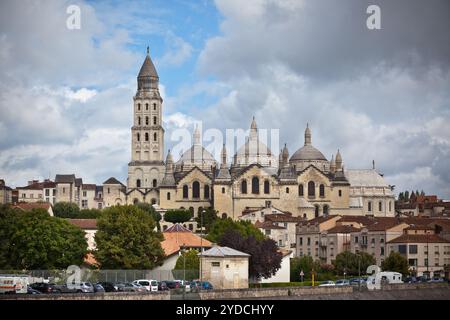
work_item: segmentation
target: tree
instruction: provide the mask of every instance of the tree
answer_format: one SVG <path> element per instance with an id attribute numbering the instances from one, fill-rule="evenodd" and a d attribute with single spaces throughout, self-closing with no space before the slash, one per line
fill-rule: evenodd
<path id="1" fill-rule="evenodd" d="M 358 275 L 359 273 L 364 274 L 367 269 L 370 265 L 376 265 L 376 259 L 371 255 L 365 252 L 361 252 L 357 254 L 355 254 L 349 251 L 345 251 L 340 253 L 336 257 L 336 259 L 332 261 L 335 271 L 337 275 L 343 275 L 345 271 L 346 275 Z"/>
<path id="2" fill-rule="evenodd" d="M 97 222 L 98 230 L 95 236 L 97 250 L 94 254 L 101 267 L 105 269 L 151 269 L 162 264 L 164 257 L 164 252 L 161 246 L 161 241 L 163 241 L 162 233 L 154 231 L 155 227 L 155 222 L 152 217 L 142 210 L 133 205 L 119 206 L 120 205 L 104 209 L 101 216 Z"/>
<path id="3" fill-rule="evenodd" d="M 188 210 L 181 209 L 178 209 L 174 210 L 168 210 L 164 215 L 164 220 L 168 222 L 177 223 L 183 223 L 189 221 L 192 217 L 192 213 Z"/>
<path id="4" fill-rule="evenodd" d="M 101 212 L 101 210 L 97 209 L 81 209 L 78 214 L 72 218 L 85 219 L 96 219 L 100 216 Z"/>
<path id="5" fill-rule="evenodd" d="M 410 197 L 409 192 L 407 189 L 405 192 L 405 196 L 404 200 L 407 201 L 409 201 Z"/>
<path id="6" fill-rule="evenodd" d="M 178 258 L 175 266 L 173 271 L 179 271 L 176 274 L 176 278 L 180 278 L 181 275 L 186 276 L 186 279 L 189 280 L 197 279 L 199 276 L 199 269 L 200 261 L 197 250 L 191 249 L 191 250 L 183 252 Z"/>
<path id="7" fill-rule="evenodd" d="M 402 273 L 404 275 L 408 275 L 409 273 L 409 268 L 407 259 L 399 253 L 394 251 L 391 251 L 390 255 L 384 260 L 381 267 L 383 271 L 390 271 Z"/>
<path id="8" fill-rule="evenodd" d="M 311 273 L 314 268 L 315 264 L 312 257 L 310 256 L 301 256 L 303 257 L 298 257 L 291 259 L 290 264 L 290 271 L 291 269 L 290 280 L 293 281 L 301 281 L 301 279 L 300 272 L 303 271 L 304 275 L 304 280 L 309 279 L 311 279 Z"/>
<path id="9" fill-rule="evenodd" d="M 195 219 L 199 228 L 202 224 L 205 229 L 207 234 L 210 230 L 212 225 L 218 218 L 217 214 L 219 213 L 211 207 L 199 210 L 197 217 Z M 204 210 L 203 216 L 201 219 L 201 214 L 202 214 L 201 210 Z"/>
<path id="10" fill-rule="evenodd" d="M 53 210 L 54 214 L 56 217 L 67 218 L 75 218 L 79 216 L 80 210 L 77 204 L 73 203 L 65 202 L 58 202 L 53 206 Z"/>
<path id="11" fill-rule="evenodd" d="M 399 201 L 404 201 L 404 193 L 402 192 L 400 192 L 398 198 Z"/>
<path id="12" fill-rule="evenodd" d="M 77 227 L 72 225 L 63 219 L 49 216 L 48 212 L 43 209 L 34 209 L 30 211 L 23 211 L 19 209 L 9 209 L 3 206 L 0 210 L 0 269 L 30 270 L 35 269 L 55 269 L 66 268 L 70 265 L 79 265 L 83 263 L 83 259 L 87 252 L 87 244 L 84 231 Z"/>
<path id="13" fill-rule="evenodd" d="M 160 223 L 161 218 L 162 218 L 160 213 L 156 211 L 152 205 L 147 203 L 140 202 L 134 205 L 137 206 L 137 207 L 145 212 L 146 212 L 153 218 L 157 225 L 157 230 L 159 231 L 161 230 Z"/>
<path id="14" fill-rule="evenodd" d="M 275 274 L 280 269 L 281 265 L 282 255 L 279 251 L 275 241 L 271 239 L 267 238 L 260 240 L 257 239 L 252 235 L 245 237 L 237 230 L 227 230 L 222 236 L 219 242 L 219 245 L 229 247 L 248 254 L 250 255 L 249 262 L 249 277 L 255 279 L 268 278 Z"/>
<path id="15" fill-rule="evenodd" d="M 252 236 L 259 241 L 265 239 L 264 234 L 249 221 L 242 221 L 244 220 L 235 221 L 230 218 L 220 219 L 215 220 L 211 226 L 206 238 L 212 242 L 218 243 L 221 239 L 224 234 L 229 230 L 236 230 L 242 237 L 246 238 Z"/>

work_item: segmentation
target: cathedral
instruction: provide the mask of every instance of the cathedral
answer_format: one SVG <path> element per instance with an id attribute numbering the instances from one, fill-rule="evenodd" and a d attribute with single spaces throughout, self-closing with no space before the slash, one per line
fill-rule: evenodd
<path id="1" fill-rule="evenodd" d="M 184 208 L 197 212 L 203 208 L 213 207 L 221 217 L 239 218 L 244 212 L 252 209 L 271 208 L 300 217 L 310 219 L 321 216 L 338 215 L 394 216 L 394 195 L 391 187 L 374 167 L 361 170 L 344 169 L 342 156 L 339 150 L 329 160 L 312 144 L 312 129 L 307 124 L 304 134 L 304 144 L 290 156 L 286 144 L 277 157 L 260 139 L 257 123 L 254 117 L 250 125 L 249 134 L 245 142 L 232 157 L 231 164 L 227 163 L 228 152 L 224 144 L 219 162 L 202 145 L 199 127 L 194 128 L 192 146 L 175 162 L 169 149 L 164 160 L 164 129 L 162 125 L 163 103 L 159 90 L 159 78 L 147 47 L 147 55 L 137 77 L 137 90 L 133 100 L 133 124 L 131 128 L 131 160 L 128 165 L 128 177 L 126 186 L 113 178 L 108 179 L 103 186 L 105 205 L 143 202 L 150 203 L 162 210 Z"/>

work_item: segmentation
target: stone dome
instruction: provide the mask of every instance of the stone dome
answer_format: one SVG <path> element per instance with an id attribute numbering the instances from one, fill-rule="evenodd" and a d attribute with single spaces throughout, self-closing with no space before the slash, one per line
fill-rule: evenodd
<path id="1" fill-rule="evenodd" d="M 290 159 L 290 161 L 295 161 L 308 160 L 306 161 L 315 160 L 323 160 L 327 161 L 326 157 L 317 149 L 311 145 L 305 145 L 299 149 L 294 153 Z"/>

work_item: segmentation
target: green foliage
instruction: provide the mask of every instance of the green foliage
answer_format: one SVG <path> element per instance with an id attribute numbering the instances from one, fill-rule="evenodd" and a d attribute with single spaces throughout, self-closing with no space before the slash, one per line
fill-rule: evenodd
<path id="1" fill-rule="evenodd" d="M 218 212 L 212 208 L 208 207 L 210 208 L 201 209 L 204 210 L 203 216 L 201 219 L 200 213 L 201 215 L 200 209 L 195 220 L 197 224 L 199 228 L 202 224 L 208 234 L 211 229 L 211 227 L 213 223 L 217 220 L 218 220 L 218 215 L 217 217 Z"/>
<path id="2" fill-rule="evenodd" d="M 57 202 L 53 207 L 53 212 L 56 217 L 67 218 L 76 218 L 79 216 L 80 210 L 77 204 L 73 203 L 63 202 Z"/>
<path id="3" fill-rule="evenodd" d="M 178 258 L 175 266 L 173 272 L 174 276 L 178 279 L 182 279 L 191 280 L 199 278 L 199 270 L 200 260 L 198 256 L 198 251 L 193 249 L 181 254 Z"/>
<path id="4" fill-rule="evenodd" d="M 101 210 L 97 209 L 84 209 L 80 210 L 78 215 L 73 218 L 82 219 L 97 219 L 101 214 Z"/>
<path id="5" fill-rule="evenodd" d="M 314 268 L 316 265 L 313 260 L 314 259 L 310 256 L 302 256 L 304 257 L 300 257 L 292 258 L 290 261 L 290 280 L 293 281 L 301 281 L 300 271 L 301 273 L 302 269 L 304 274 L 303 280 L 310 279 L 311 279 L 311 273 Z"/>
<path id="6" fill-rule="evenodd" d="M 193 217 L 192 213 L 188 210 L 178 209 L 174 209 L 176 210 L 169 210 L 165 212 L 164 216 L 164 220 L 168 222 L 177 223 L 183 223 L 188 221 Z"/>
<path id="7" fill-rule="evenodd" d="M 335 269 L 335 273 L 338 275 L 343 275 L 345 271 L 346 275 L 358 275 L 360 270 L 363 275 L 369 266 L 376 264 L 376 259 L 371 255 L 365 252 L 361 252 L 357 254 L 355 254 L 349 251 L 345 251 L 336 255 L 336 259 L 332 261 L 332 263 Z"/>
<path id="8" fill-rule="evenodd" d="M 97 222 L 98 230 L 95 237 L 97 246 L 97 250 L 94 254 L 101 267 L 105 269 L 151 269 L 162 264 L 164 257 L 164 252 L 161 246 L 161 242 L 163 239 L 162 233 L 154 231 L 155 227 L 155 222 L 152 217 L 142 210 L 132 205 L 125 206 L 115 206 L 104 209 L 101 216 Z"/>
<path id="9" fill-rule="evenodd" d="M 238 232 L 242 237 L 247 238 L 252 235 L 256 240 L 260 241 L 266 238 L 265 237 L 264 234 L 249 221 L 241 221 L 243 220 L 235 221 L 230 218 L 226 219 L 219 219 L 215 220 L 211 226 L 207 237 L 206 238 L 212 242 L 218 243 L 226 232 L 230 230 L 234 230 Z"/>
<path id="10" fill-rule="evenodd" d="M 156 222 L 158 231 L 162 230 L 161 229 L 160 224 L 161 217 L 162 218 L 160 213 L 156 211 L 152 205 L 147 203 L 142 203 L 140 202 L 134 205 L 145 212 L 147 212 L 153 219 Z"/>
<path id="11" fill-rule="evenodd" d="M 177 270 L 189 269 L 190 270 L 199 270 L 199 266 L 200 262 L 199 256 L 196 254 L 200 253 L 196 250 L 192 249 L 190 250 L 185 252 L 181 254 L 178 258 L 174 269 Z"/>
<path id="12" fill-rule="evenodd" d="M 70 265 L 79 265 L 83 263 L 84 256 L 87 252 L 87 244 L 83 230 L 77 227 L 72 225 L 63 219 L 49 216 L 48 212 L 43 209 L 34 209 L 30 211 L 24 211 L 16 209 L 10 209 L 6 207 L 0 207 L 0 269 L 30 270 L 33 269 L 55 269 L 66 268 Z"/>
<path id="13" fill-rule="evenodd" d="M 390 271 L 402 273 L 404 275 L 408 275 L 409 273 L 409 268 L 407 259 L 399 253 L 397 252 L 391 251 L 390 255 L 384 260 L 381 267 L 383 271 Z"/>

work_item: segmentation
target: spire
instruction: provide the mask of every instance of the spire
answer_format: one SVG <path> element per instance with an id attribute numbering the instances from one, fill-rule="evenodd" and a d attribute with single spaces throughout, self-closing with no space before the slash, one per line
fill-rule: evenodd
<path id="1" fill-rule="evenodd" d="M 198 127 L 198 126 L 197 124 L 194 130 L 193 137 L 193 139 L 194 143 L 192 144 L 196 145 L 200 145 L 201 143 L 201 136 L 200 131 Z"/>
<path id="2" fill-rule="evenodd" d="M 307 145 L 311 145 L 311 131 L 309 127 L 309 123 L 307 123 L 307 128 L 306 126 L 304 137 L 305 135 L 305 141 L 304 145 L 306 146 Z"/>
<path id="3" fill-rule="evenodd" d="M 336 171 L 340 171 L 343 167 L 342 166 L 342 157 L 340 153 L 340 152 L 339 148 L 336 155 L 336 161 L 335 159 L 336 165 Z"/>
<path id="4" fill-rule="evenodd" d="M 287 144 L 285 142 L 284 147 L 282 151 L 282 159 L 284 164 L 287 164 L 289 156 L 289 153 L 287 148 Z"/>
<path id="5" fill-rule="evenodd" d="M 257 133 L 258 131 L 256 121 L 254 115 L 252 121 L 250 128 L 250 139 L 258 138 L 257 137 Z"/>
<path id="6" fill-rule="evenodd" d="M 333 154 L 330 162 L 330 169 L 331 173 L 335 173 L 336 169 L 336 163 L 334 157 L 334 156 Z"/>
<path id="7" fill-rule="evenodd" d="M 149 46 L 147 46 L 147 56 L 149 56 Z"/>
<path id="8" fill-rule="evenodd" d="M 221 152 L 222 164 L 221 162 L 221 167 L 226 167 L 227 163 L 227 153 L 225 144 L 224 142 L 223 147 Z"/>
<path id="9" fill-rule="evenodd" d="M 163 178 L 161 186 L 174 186 L 175 184 L 175 180 L 173 172 L 173 157 L 172 157 L 170 149 L 169 148 L 168 153 L 166 158 L 166 162 L 165 173 L 164 178 Z"/>
<path id="10" fill-rule="evenodd" d="M 144 90 L 146 91 L 152 89 L 158 89 L 159 79 L 156 69 L 151 59 L 149 51 L 149 47 L 147 47 L 147 54 L 139 72 L 137 79 L 138 79 L 138 90 Z"/>
<path id="11" fill-rule="evenodd" d="M 372 160 L 372 165 L 374 171 L 375 169 L 375 160 Z"/>

